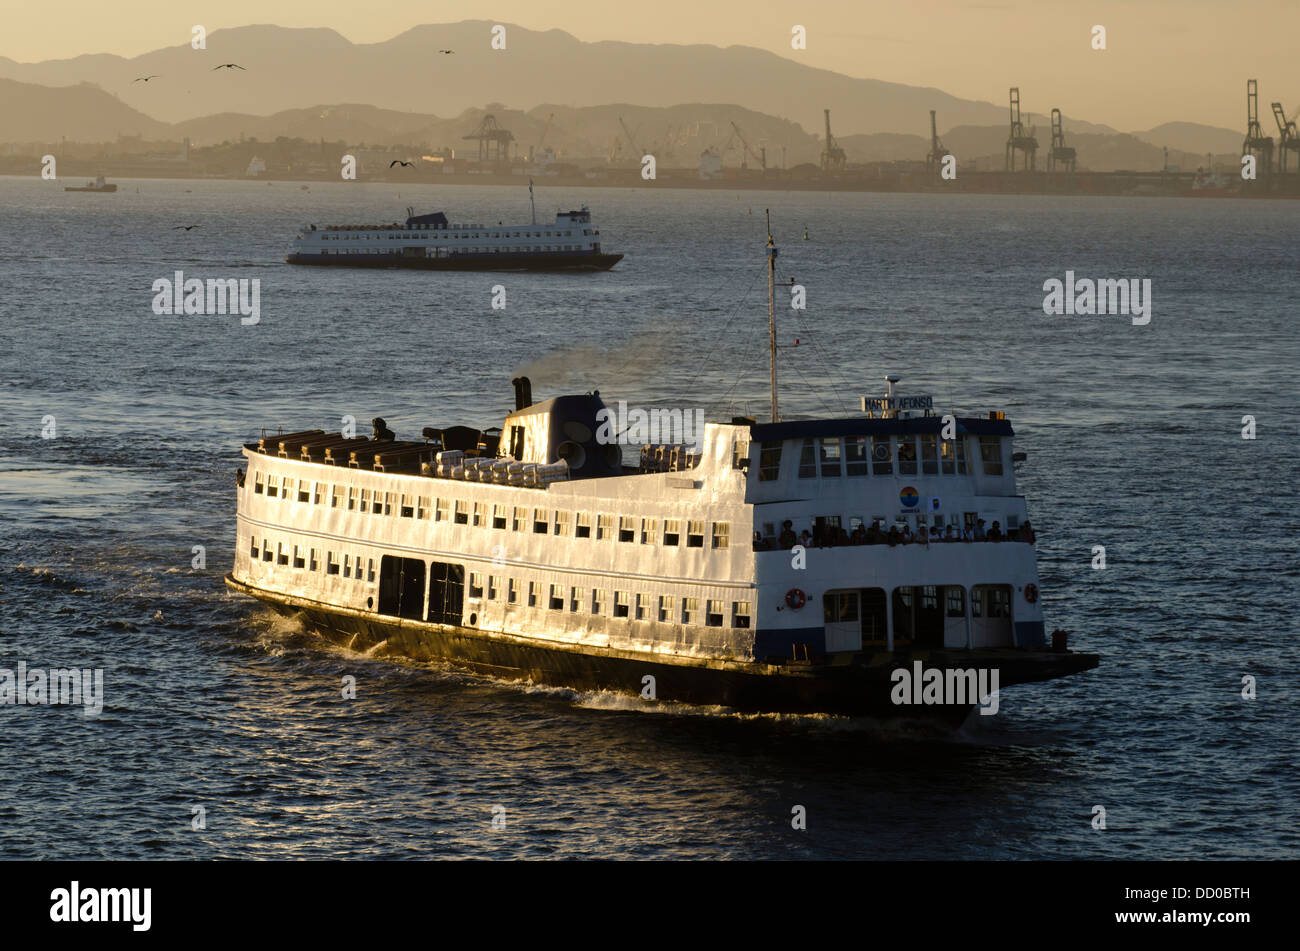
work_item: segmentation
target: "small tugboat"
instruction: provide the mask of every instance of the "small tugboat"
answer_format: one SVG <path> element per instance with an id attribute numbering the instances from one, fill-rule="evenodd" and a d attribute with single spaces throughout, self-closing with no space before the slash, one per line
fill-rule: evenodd
<path id="1" fill-rule="evenodd" d="M 92 181 L 87 181 L 86 186 L 65 186 L 65 192 L 85 192 L 112 193 L 117 191 L 118 185 L 107 183 L 104 176 L 101 175 Z"/>
<path id="2" fill-rule="evenodd" d="M 403 224 L 305 226 L 295 239 L 286 261 L 292 264 L 327 266 L 499 271 L 580 271 L 609 269 L 624 256 L 601 251 L 600 232 L 593 225 L 590 212 L 584 205 L 580 210 L 557 213 L 554 223 L 517 225 L 449 224 L 444 212 L 416 215 L 411 207 Z"/>
<path id="3" fill-rule="evenodd" d="M 584 690 L 612 690 L 655 700 L 755 711 L 929 718 L 957 724 L 1002 687 L 1069 675 L 1098 666 L 1098 655 L 1069 651 L 1063 630 L 1047 635 L 1039 594 L 1034 537 L 1013 470 L 1012 429 L 1002 414 L 936 416 L 932 397 L 898 395 L 891 375 L 886 397 L 863 398 L 863 416 L 826 419 L 782 419 L 777 402 L 773 243 L 768 237 L 771 422 L 745 418 L 705 424 L 700 412 L 608 406 L 597 392 L 562 395 L 534 404 L 529 379 L 515 378 L 515 406 L 501 428 L 427 427 L 421 440 L 401 441 L 377 418 L 373 438 L 314 430 L 266 435 L 242 448 L 248 470 L 238 474 L 235 560 L 226 584 L 350 648 L 423 660 L 443 660 L 494 676 Z M 641 445 L 636 465 L 625 464 L 624 445 Z"/>

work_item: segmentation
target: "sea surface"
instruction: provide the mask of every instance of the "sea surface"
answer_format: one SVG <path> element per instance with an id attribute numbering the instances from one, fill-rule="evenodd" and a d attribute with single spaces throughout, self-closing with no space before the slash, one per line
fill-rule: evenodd
<path id="1" fill-rule="evenodd" d="M 611 273 L 579 275 L 449 274 L 293 268 L 282 257 L 302 223 L 385 222 L 444 208 L 452 221 L 528 221 L 524 188 L 125 180 L 115 195 L 72 193 L 34 176 L 0 182 L 0 668 L 103 668 L 106 705 L 98 718 L 61 706 L 0 706 L 0 858 L 516 858 L 1223 859 L 1295 857 L 1300 850 L 1297 461 L 1300 457 L 1300 350 L 1296 304 L 1300 201 L 539 188 L 538 219 L 589 202 L 606 249 L 627 254 Z M 1078 677 L 1002 691 L 1000 712 L 952 730 L 822 717 L 747 716 L 716 709 L 662 709 L 622 695 L 573 693 L 343 652 L 222 586 L 232 558 L 238 449 L 265 428 L 338 428 L 341 416 L 384 417 L 402 439 L 429 425 L 497 425 L 512 405 L 511 375 L 530 373 L 537 398 L 589 390 L 644 406 L 701 406 L 715 419 L 767 409 L 766 208 L 779 246 L 778 281 L 807 287 L 807 311 L 792 311 L 778 286 L 782 415 L 850 414 L 894 372 L 903 391 L 967 413 L 1006 410 L 1027 460 L 1016 467 L 1037 533 L 1047 627 L 1070 630 L 1072 647 L 1101 653 L 1101 667 Z M 1043 283 L 1070 270 L 1082 277 L 1151 279 L 1153 318 L 1044 315 Z M 179 270 L 188 278 L 260 278 L 260 318 L 154 314 L 152 283 Z M 341 698 L 344 676 L 357 678 L 356 699 Z M 807 830 L 791 828 L 795 806 L 806 809 Z M 491 308 L 496 284 L 506 288 L 506 309 Z"/>

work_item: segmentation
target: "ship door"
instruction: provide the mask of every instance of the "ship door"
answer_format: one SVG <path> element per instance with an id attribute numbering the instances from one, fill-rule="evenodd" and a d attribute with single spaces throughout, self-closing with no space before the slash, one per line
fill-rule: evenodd
<path id="1" fill-rule="evenodd" d="M 422 560 L 403 558 L 385 555 L 381 558 L 378 613 L 416 620 L 421 618 L 424 606 L 425 566 Z"/>
<path id="2" fill-rule="evenodd" d="M 860 593 L 856 590 L 826 592 L 823 597 L 826 652 L 860 651 L 862 646 L 862 638 Z"/>
<path id="3" fill-rule="evenodd" d="M 431 622 L 452 625 L 460 625 L 462 621 L 462 614 L 464 590 L 464 568 L 460 565 L 445 563 L 431 562 L 429 568 L 430 581 L 427 620 Z"/>

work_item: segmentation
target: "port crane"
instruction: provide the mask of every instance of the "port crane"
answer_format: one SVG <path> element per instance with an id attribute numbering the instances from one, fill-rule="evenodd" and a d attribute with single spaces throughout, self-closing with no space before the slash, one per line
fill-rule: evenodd
<path id="1" fill-rule="evenodd" d="M 463 140 L 479 140 L 479 161 L 493 161 L 497 162 L 508 161 L 509 155 L 509 143 L 515 140 L 511 132 L 499 126 L 493 114 L 486 114 L 479 125 L 473 132 L 464 136 Z"/>
<path id="2" fill-rule="evenodd" d="M 741 166 L 743 168 L 747 168 L 747 156 L 752 155 L 760 164 L 761 169 L 766 170 L 766 161 L 765 148 L 760 152 L 755 151 L 749 144 L 739 126 L 733 121 L 730 123 L 733 130 L 733 136 L 739 139 L 743 147 Z M 727 147 L 731 147 L 729 138 Z"/>
<path id="3" fill-rule="evenodd" d="M 937 133 L 936 110 L 930 110 L 931 138 L 931 148 L 926 160 L 927 171 L 934 172 L 940 168 L 947 153 Z"/>
<path id="4" fill-rule="evenodd" d="M 1076 167 L 1076 148 L 1065 146 L 1061 109 L 1053 108 L 1051 112 L 1051 127 L 1052 133 L 1051 146 L 1048 156 L 1048 171 L 1054 171 L 1057 163 L 1062 164 L 1066 172 L 1074 172 Z"/>
<path id="5" fill-rule="evenodd" d="M 622 117 L 620 115 L 619 122 L 630 147 L 636 155 L 639 162 L 641 155 L 645 154 L 644 150 L 639 147 L 632 133 L 628 128 Z"/>
<path id="6" fill-rule="evenodd" d="M 1272 137 L 1264 135 L 1258 116 L 1258 88 L 1256 79 L 1248 79 L 1247 86 L 1248 112 L 1248 127 L 1243 145 L 1242 156 L 1252 155 L 1256 157 L 1259 173 L 1266 175 L 1271 171 L 1273 148 Z"/>
<path id="7" fill-rule="evenodd" d="M 1300 171 L 1300 137 L 1297 133 L 1296 117 L 1300 112 L 1299 108 L 1288 120 L 1280 102 L 1272 102 L 1271 106 L 1280 134 L 1277 166 L 1279 174 L 1285 174 L 1287 170 L 1287 151 L 1297 151 L 1297 171 Z"/>
<path id="8" fill-rule="evenodd" d="M 825 136 L 824 149 L 821 156 L 821 166 L 824 173 L 843 171 L 846 163 L 846 156 L 844 150 L 838 146 L 831 132 L 830 109 L 826 108 L 824 112 L 825 122 Z"/>
<path id="9" fill-rule="evenodd" d="M 1031 171 L 1035 168 L 1038 143 L 1033 129 L 1026 130 L 1021 117 L 1020 91 L 1018 87 L 1010 87 L 1010 131 L 1005 150 L 1005 171 L 1016 171 L 1016 151 L 1024 154 L 1023 169 Z"/>

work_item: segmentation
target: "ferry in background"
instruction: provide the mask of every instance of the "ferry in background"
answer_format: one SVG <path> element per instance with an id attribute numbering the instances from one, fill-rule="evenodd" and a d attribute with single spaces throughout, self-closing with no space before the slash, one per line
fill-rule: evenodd
<path id="1" fill-rule="evenodd" d="M 1026 502 L 1016 489 L 1011 426 L 999 411 L 982 416 L 936 416 L 931 397 L 889 395 L 863 402 L 864 416 L 781 420 L 777 401 L 773 242 L 768 237 L 772 419 L 707 423 L 692 443 L 643 445 L 633 466 L 609 437 L 609 411 L 598 392 L 562 395 L 534 404 L 528 379 L 514 379 L 517 403 L 500 428 L 424 428 L 422 440 L 399 441 L 378 418 L 373 439 L 315 430 L 265 436 L 243 447 L 248 471 L 238 473 L 235 559 L 225 583 L 353 649 L 457 664 L 492 676 L 740 710 L 964 719 L 979 700 L 902 707 L 895 692 L 899 674 L 927 667 L 949 677 L 979 669 L 997 671 L 998 687 L 1050 679 L 1097 667 L 1098 655 L 1069 651 L 1064 631 L 1047 635 Z M 913 544 L 887 542 L 876 526 L 916 534 L 971 532 L 979 539 Z"/>
<path id="2" fill-rule="evenodd" d="M 594 227 L 589 209 L 584 205 L 580 210 L 557 213 L 553 223 L 517 225 L 449 224 L 444 212 L 416 216 L 410 207 L 404 224 L 305 226 L 295 239 L 286 261 L 292 264 L 352 267 L 393 267 L 438 270 L 525 271 L 571 271 L 608 270 L 624 256 L 601 250 L 600 231 Z"/>
<path id="3" fill-rule="evenodd" d="M 1199 169 L 1191 185 L 1181 191 L 1182 197 L 1234 197 L 1241 193 L 1240 183 L 1235 184 L 1229 179 L 1215 172 Z"/>
<path id="4" fill-rule="evenodd" d="M 118 185 L 107 183 L 104 175 L 99 175 L 94 181 L 87 181 L 86 186 L 65 186 L 65 192 L 83 192 L 112 193 L 117 191 Z"/>

